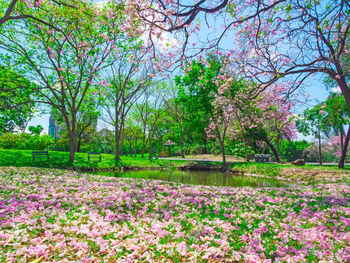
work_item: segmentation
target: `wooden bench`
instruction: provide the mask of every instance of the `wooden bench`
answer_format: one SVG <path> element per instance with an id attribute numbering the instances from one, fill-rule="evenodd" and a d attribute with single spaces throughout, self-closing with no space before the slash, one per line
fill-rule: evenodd
<path id="1" fill-rule="evenodd" d="M 88 161 L 90 161 L 90 159 L 94 159 L 98 158 L 98 161 L 101 161 L 101 153 L 94 152 L 90 152 L 89 154 L 88 152 Z"/>
<path id="2" fill-rule="evenodd" d="M 168 157 L 169 156 L 169 152 L 167 151 L 162 151 L 159 153 L 159 157 Z"/>
<path id="3" fill-rule="evenodd" d="M 268 154 L 256 154 L 255 157 L 255 162 L 270 162 L 270 155 Z"/>
<path id="4" fill-rule="evenodd" d="M 33 162 L 35 162 L 35 159 L 42 156 L 46 156 L 48 158 L 44 161 L 49 161 L 49 155 L 48 151 L 32 151 Z M 39 158 L 41 159 L 43 158 Z M 42 161 L 44 160 L 40 160 Z"/>

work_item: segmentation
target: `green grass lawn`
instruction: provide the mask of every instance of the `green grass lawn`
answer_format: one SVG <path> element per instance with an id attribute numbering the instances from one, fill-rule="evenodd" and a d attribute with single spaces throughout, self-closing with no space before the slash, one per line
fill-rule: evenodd
<path id="1" fill-rule="evenodd" d="M 100 163 L 97 159 L 88 160 L 88 153 L 76 153 L 76 159 L 73 164 L 74 165 L 69 164 L 69 153 L 65 152 L 49 151 L 50 161 L 47 161 L 47 156 L 37 157 L 34 163 L 31 150 L 0 150 L 0 166 L 33 167 L 45 167 L 66 168 L 71 167 L 82 168 L 115 169 L 114 155 L 110 154 L 102 154 L 102 159 Z M 187 163 L 187 161 L 160 160 L 156 159 L 148 160 L 148 154 L 143 158 L 139 155 L 136 157 L 122 156 L 118 167 L 122 167 L 159 168 L 170 168 L 179 166 Z"/>

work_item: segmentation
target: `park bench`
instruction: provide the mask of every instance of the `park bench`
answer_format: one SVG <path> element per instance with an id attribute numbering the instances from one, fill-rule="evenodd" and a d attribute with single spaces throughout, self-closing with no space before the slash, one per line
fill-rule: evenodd
<path id="1" fill-rule="evenodd" d="M 90 152 L 89 154 L 88 152 L 88 161 L 90 161 L 90 159 L 98 159 L 98 161 L 101 161 L 101 153 L 94 152 Z"/>
<path id="2" fill-rule="evenodd" d="M 270 155 L 268 154 L 256 154 L 255 157 L 255 162 L 270 162 Z"/>
<path id="3" fill-rule="evenodd" d="M 159 153 L 159 157 L 169 157 L 169 152 L 167 151 L 162 151 Z"/>
<path id="4" fill-rule="evenodd" d="M 49 155 L 48 151 L 32 151 L 33 162 L 35 162 L 35 159 L 39 157 L 41 160 L 42 161 L 43 161 L 41 157 L 44 156 L 48 158 L 44 161 L 49 161 Z"/>

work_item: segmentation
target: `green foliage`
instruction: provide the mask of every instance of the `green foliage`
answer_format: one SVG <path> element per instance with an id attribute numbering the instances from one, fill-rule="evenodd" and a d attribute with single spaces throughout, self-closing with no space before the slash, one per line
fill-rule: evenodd
<path id="1" fill-rule="evenodd" d="M 40 135 L 40 134 L 43 130 L 44 128 L 40 125 L 36 125 L 38 126 L 29 126 L 28 129 L 32 134 L 33 135 Z"/>
<path id="2" fill-rule="evenodd" d="M 185 121 L 185 130 L 186 134 L 191 134 L 192 143 L 196 143 L 202 145 L 206 144 L 206 135 L 205 130 L 209 125 L 210 119 L 213 115 L 214 108 L 212 103 L 217 93 L 217 87 L 214 80 L 219 73 L 221 66 L 221 64 L 219 60 L 213 56 L 209 56 L 208 60 L 205 63 L 202 59 L 200 62 L 192 61 L 191 64 L 187 65 L 187 75 L 181 76 L 176 76 L 175 81 L 176 85 L 179 87 L 177 103 L 182 104 L 187 113 L 187 117 Z"/>
<path id="3" fill-rule="evenodd" d="M 34 87 L 32 83 L 21 75 L 7 67 L 0 65 L 0 134 L 6 132 L 12 132 L 16 129 L 23 129 L 28 119 L 30 119 L 33 113 L 34 107 L 34 103 L 31 102 L 31 94 L 34 93 Z"/>
<path id="4" fill-rule="evenodd" d="M 326 120 L 325 116 L 322 112 L 324 111 L 322 107 L 323 104 L 318 104 L 320 105 L 317 105 L 313 108 L 309 109 L 305 109 L 302 115 L 299 116 L 295 123 L 297 128 L 299 132 L 306 136 L 310 135 L 319 136 L 319 133 L 327 133 L 331 130 L 329 126 L 325 124 Z"/>
<path id="5" fill-rule="evenodd" d="M 279 148 L 280 152 L 282 158 L 289 162 L 294 160 L 303 158 L 303 152 L 309 145 L 309 144 L 306 140 L 298 141 L 281 140 Z"/>
<path id="6" fill-rule="evenodd" d="M 91 135 L 90 139 L 83 144 L 80 149 L 81 152 L 94 152 L 109 153 L 113 153 L 115 150 L 114 133 L 111 131 L 107 129 L 102 129 L 102 130 L 95 132 Z"/>
<path id="7" fill-rule="evenodd" d="M 225 146 L 227 149 L 227 154 L 236 156 L 237 157 L 244 157 L 244 158 L 249 154 L 253 154 L 254 152 L 250 146 L 248 146 L 243 142 L 235 140 L 229 140 Z"/>
<path id="8" fill-rule="evenodd" d="M 318 136 L 319 132 L 329 135 L 333 129 L 336 133 L 346 125 L 350 124 L 350 110 L 347 105 L 343 95 L 335 94 L 331 94 L 327 99 L 327 100 L 321 103 L 310 109 L 306 109 L 300 117 L 296 121 L 296 126 L 299 132 L 305 135 L 311 135 Z"/>
<path id="9" fill-rule="evenodd" d="M 37 167 L 55 167 L 66 168 L 71 166 L 69 162 L 69 153 L 65 152 L 49 151 L 50 161 L 39 161 L 33 162 L 32 154 L 32 150 L 0 150 L 0 166 L 7 166 L 30 167 L 32 166 Z M 171 168 L 186 164 L 186 161 L 158 160 L 145 158 L 137 157 L 131 157 L 121 156 L 121 160 L 118 167 L 126 166 L 129 167 L 135 167 L 148 168 L 152 167 L 157 168 Z M 73 164 L 74 167 L 85 169 L 91 168 L 102 169 L 108 169 L 112 170 L 117 168 L 115 165 L 115 156 L 111 154 L 102 154 L 102 162 L 95 161 L 97 160 L 88 161 L 88 153 L 76 153 L 76 159 Z"/>
<path id="10" fill-rule="evenodd" d="M 27 133 L 17 134 L 9 133 L 5 133 L 0 136 L 0 148 L 5 149 L 10 149 L 33 150 L 49 150 L 53 149 L 55 145 L 53 140 L 50 136 L 46 135 L 38 136 L 40 135 L 34 135 L 34 136 Z"/>
<path id="11" fill-rule="evenodd" d="M 347 105 L 347 104 L 343 95 L 332 93 L 334 94 L 330 94 L 330 95 L 324 103 L 322 103 L 324 111 L 325 111 L 324 125 L 333 128 L 334 130 L 338 130 L 342 129 L 344 125 L 346 125 L 350 124 L 350 109 Z"/>

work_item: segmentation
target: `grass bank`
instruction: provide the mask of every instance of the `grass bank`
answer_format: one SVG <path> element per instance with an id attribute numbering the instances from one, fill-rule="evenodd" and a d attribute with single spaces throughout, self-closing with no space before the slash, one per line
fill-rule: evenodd
<path id="1" fill-rule="evenodd" d="M 240 173 L 247 174 L 262 175 L 272 177 L 281 178 L 301 183 L 324 182 L 329 182 L 342 181 L 345 179 L 349 182 L 350 174 L 350 167 L 346 167 L 345 169 L 340 169 L 335 165 L 329 165 L 321 166 L 314 164 L 308 164 L 304 166 L 297 166 L 290 164 L 263 163 L 249 162 L 232 162 L 227 165 L 230 172 L 240 174 Z M 222 162 L 192 162 L 186 165 L 186 170 L 219 170 L 222 166 Z"/>
<path id="2" fill-rule="evenodd" d="M 114 155 L 110 154 L 101 154 L 102 160 L 98 161 L 95 159 L 88 161 L 88 153 L 76 153 L 76 159 L 73 164 L 69 163 L 69 152 L 63 152 L 49 151 L 50 160 L 48 162 L 46 156 L 38 157 L 33 163 L 32 151 L 28 150 L 0 150 L 0 166 L 32 167 L 41 167 L 64 168 L 96 169 L 107 170 L 111 170 L 122 167 L 133 168 L 175 168 L 189 162 L 185 161 L 161 160 L 156 159 L 148 160 L 148 155 L 143 158 L 139 155 L 136 157 L 122 156 L 119 165 L 115 167 Z"/>

